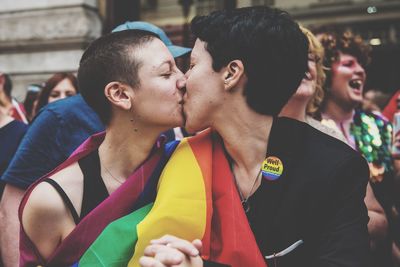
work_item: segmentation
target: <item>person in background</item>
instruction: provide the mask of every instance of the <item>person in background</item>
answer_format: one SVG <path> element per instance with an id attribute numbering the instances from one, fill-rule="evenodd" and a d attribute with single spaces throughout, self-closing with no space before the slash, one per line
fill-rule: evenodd
<path id="1" fill-rule="evenodd" d="M 308 66 L 308 70 L 305 74 L 305 76 L 295 94 L 291 97 L 286 105 L 282 109 L 279 115 L 280 116 L 292 118 L 307 123 L 317 129 L 325 133 L 335 137 L 345 142 L 345 138 L 337 131 L 320 123 L 321 115 L 319 110 L 324 98 L 324 92 L 323 87 L 326 77 L 324 71 L 322 62 L 324 57 L 324 50 L 318 39 L 314 36 L 312 32 L 301 26 L 299 26 L 308 39 L 309 43 Z"/>
<path id="2" fill-rule="evenodd" d="M 334 129 L 323 124 L 319 121 L 321 117 L 320 108 L 324 98 L 324 92 L 323 88 L 325 81 L 325 75 L 323 66 L 324 54 L 324 49 L 319 41 L 313 33 L 304 27 L 300 27 L 307 37 L 309 42 L 308 70 L 295 94 L 290 98 L 288 102 L 283 108 L 279 115 L 299 120 L 305 122 L 324 133 L 332 136 L 346 143 L 346 139 L 341 132 Z M 370 237 L 370 245 L 374 251 L 380 243 L 387 238 L 388 230 L 388 222 L 384 211 L 382 207 L 376 199 L 374 194 L 369 184 L 367 186 L 365 201 L 368 211 L 368 215 L 370 219 L 368 223 L 368 229 Z"/>
<path id="3" fill-rule="evenodd" d="M 318 37 L 325 49 L 325 58 L 324 62 L 327 77 L 324 88 L 326 95 L 321 110 L 323 123 L 334 128 L 342 133 L 348 145 L 360 152 L 368 162 L 370 170 L 369 183 L 376 198 L 385 211 L 390 228 L 391 218 L 391 211 L 394 201 L 394 188 L 393 184 L 394 168 L 393 160 L 391 156 L 392 128 L 390 123 L 382 116 L 363 111 L 357 107 L 361 105 L 363 98 L 363 92 L 366 80 L 365 68 L 369 62 L 370 47 L 358 36 L 348 31 L 340 33 L 328 32 L 320 33 Z M 373 266 L 390 266 L 390 242 L 387 235 L 380 235 L 381 237 L 374 247 Z"/>
<path id="4" fill-rule="evenodd" d="M 0 171 L 0 178 L 8 166 L 17 149 L 19 144 L 27 129 L 27 125 L 13 118 L 5 113 L 0 108 Z M 0 198 L 2 194 L 4 187 L 4 182 L 0 182 Z M 0 107 L 4 107 L 2 102 L 0 99 Z"/>
<path id="5" fill-rule="evenodd" d="M 0 100 L 3 104 L 0 108 L 3 113 L 8 115 L 28 125 L 28 121 L 26 117 L 25 112 L 23 105 L 19 103 L 13 98 L 11 94 L 12 90 L 12 82 L 9 75 L 4 73 L 0 73 Z"/>
<path id="6" fill-rule="evenodd" d="M 370 89 L 364 93 L 362 104 L 362 109 L 367 112 L 374 113 L 379 116 L 383 116 L 384 118 L 388 120 L 382 113 L 389 100 L 390 96 L 388 94 L 384 93 L 381 91 L 373 89 Z"/>
<path id="7" fill-rule="evenodd" d="M 36 114 L 36 109 L 38 101 L 38 97 L 42 89 L 42 86 L 37 84 L 30 84 L 27 89 L 27 93 L 23 104 L 25 109 L 27 118 L 30 123 L 31 123 Z"/>
<path id="8" fill-rule="evenodd" d="M 39 95 L 35 113 L 38 113 L 38 111 L 49 103 L 62 99 L 76 95 L 78 92 L 78 88 L 76 76 L 71 73 L 60 72 L 53 75 L 46 81 Z"/>
<path id="9" fill-rule="evenodd" d="M 80 94 L 49 104 L 40 110 L 32 124 L 29 128 L 18 149 L 14 158 L 1 178 L 6 184 L 0 204 L 0 249 L 4 266 L 15 266 L 19 263 L 18 238 L 19 234 L 18 207 L 25 190 L 38 179 L 65 161 L 78 146 L 90 136 L 104 130 L 104 126 L 95 112 L 89 107 Z M 138 29 L 152 32 L 158 35 L 170 50 L 175 58 L 188 54 L 192 49 L 173 45 L 163 30 L 150 23 L 137 21 L 133 22 L 126 22 L 113 30 L 120 31 L 130 29 Z M 166 133 L 172 140 L 177 137 L 172 129 Z"/>

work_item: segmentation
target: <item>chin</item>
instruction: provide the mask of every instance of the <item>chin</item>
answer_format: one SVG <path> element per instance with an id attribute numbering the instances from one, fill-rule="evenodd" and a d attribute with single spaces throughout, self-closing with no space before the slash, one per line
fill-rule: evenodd
<path id="1" fill-rule="evenodd" d="M 208 128 L 208 127 L 200 125 L 193 124 L 189 123 L 186 120 L 185 126 L 185 130 L 190 134 L 194 134 L 207 128 Z"/>
<path id="2" fill-rule="evenodd" d="M 358 104 L 362 103 L 363 99 L 361 95 L 360 97 L 358 96 L 354 96 L 353 98 L 352 96 L 352 101 L 356 104 Z"/>

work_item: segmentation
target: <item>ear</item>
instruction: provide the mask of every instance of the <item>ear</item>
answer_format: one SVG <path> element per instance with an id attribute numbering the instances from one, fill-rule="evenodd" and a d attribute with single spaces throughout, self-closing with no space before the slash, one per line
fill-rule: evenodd
<path id="1" fill-rule="evenodd" d="M 125 110 L 130 110 L 132 106 L 132 102 L 131 99 L 133 99 L 134 95 L 133 89 L 129 86 L 126 85 L 119 82 L 111 82 L 106 85 L 104 89 L 104 93 L 106 97 L 111 103 L 113 105 Z"/>
<path id="2" fill-rule="evenodd" d="M 223 76 L 224 78 L 224 82 L 225 90 L 230 90 L 238 85 L 245 73 L 244 72 L 244 66 L 241 60 L 234 60 L 230 62 L 229 62 L 225 69 Z"/>

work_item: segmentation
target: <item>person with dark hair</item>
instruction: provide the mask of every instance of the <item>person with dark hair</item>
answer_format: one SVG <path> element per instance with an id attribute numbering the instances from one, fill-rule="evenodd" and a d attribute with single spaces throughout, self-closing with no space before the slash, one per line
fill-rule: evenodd
<path id="1" fill-rule="evenodd" d="M 38 113 L 39 110 L 49 103 L 62 99 L 76 95 L 79 91 L 78 90 L 78 86 L 76 77 L 72 73 L 60 72 L 61 73 L 56 73 L 49 78 L 44 84 L 43 88 L 40 93 L 38 98 L 38 102 L 36 108 L 35 113 Z"/>
<path id="2" fill-rule="evenodd" d="M 179 126 L 183 124 L 181 88 L 185 85 L 185 77 L 175 64 L 174 58 L 166 46 L 155 33 L 139 30 L 125 30 L 103 36 L 91 43 L 82 56 L 78 72 L 78 82 L 83 97 L 90 107 L 96 112 L 106 128 L 105 132 L 93 136 L 84 143 L 67 161 L 29 188 L 21 203 L 20 210 L 21 230 L 21 266 L 43 265 L 50 266 L 69 266 L 78 263 L 81 267 L 88 260 L 85 252 L 102 257 L 116 264 L 115 257 L 121 255 L 117 263 L 125 267 L 130 258 L 125 256 L 125 250 L 111 252 L 113 259 L 95 251 L 91 246 L 107 227 L 131 213 L 134 206 L 135 192 L 143 190 L 147 180 L 158 176 L 168 157 L 159 138 L 161 133 L 173 127 Z M 96 266 L 91 257 L 89 265 Z M 77 247 L 79 251 L 72 251 L 70 247 Z M 107 265 L 104 261 L 98 258 L 98 262 Z"/>
<path id="3" fill-rule="evenodd" d="M 27 118 L 29 122 L 33 122 L 32 121 L 36 114 L 36 109 L 38 102 L 38 97 L 42 89 L 42 86 L 37 84 L 30 84 L 27 89 L 27 93 L 25 97 L 25 99 L 23 103 L 26 113 Z"/>
<path id="4" fill-rule="evenodd" d="M 0 101 L 2 102 L 2 106 L 0 107 L 0 111 L 4 114 L 8 115 L 19 121 L 20 121 L 26 124 L 28 123 L 23 105 L 19 103 L 13 98 L 11 94 L 12 90 L 12 82 L 10 77 L 8 74 L 2 73 L 0 71 Z"/>
<path id="5" fill-rule="evenodd" d="M 297 89 L 307 70 L 308 49 L 307 40 L 297 24 L 286 12 L 266 7 L 253 7 L 224 11 L 216 11 L 207 16 L 195 17 L 190 26 L 197 39 L 191 55 L 190 69 L 186 74 L 187 79 L 184 100 L 184 109 L 187 129 L 192 132 L 211 127 L 214 132 L 207 131 L 187 139 L 196 155 L 201 154 L 200 149 L 189 140 L 201 140 L 205 153 L 196 167 L 202 170 L 205 188 L 204 210 L 197 209 L 199 213 L 206 214 L 200 233 L 196 235 L 184 234 L 179 230 L 201 225 L 196 222 L 178 221 L 179 229 L 171 229 L 169 235 L 159 238 L 157 232 L 150 236 L 153 240 L 144 250 L 145 256 L 140 259 L 141 266 L 264 266 L 368 266 L 369 254 L 367 225 L 368 219 L 364 199 L 368 175 L 368 166 L 361 156 L 341 141 L 327 135 L 302 122 L 287 118 L 277 118 L 278 113 Z M 180 146 L 174 153 L 163 171 L 163 184 L 158 185 L 160 190 L 168 177 L 177 177 L 174 171 L 181 152 L 186 146 Z M 153 229 L 171 222 L 171 216 L 165 215 L 151 221 L 143 220 L 140 225 L 151 224 Z M 155 202 L 161 204 L 171 196 L 158 195 Z M 189 179 L 190 174 L 182 175 L 181 180 Z"/>
<path id="6" fill-rule="evenodd" d="M 390 229 L 392 208 L 394 203 L 394 193 L 395 187 L 393 182 L 394 166 L 390 148 L 392 143 L 392 125 L 383 116 L 372 112 L 364 111 L 359 108 L 363 100 L 363 93 L 366 80 L 366 74 L 365 69 L 370 60 L 370 47 L 358 36 L 349 31 L 339 33 L 329 32 L 319 34 L 319 38 L 325 49 L 326 55 L 324 64 L 326 68 L 327 80 L 324 87 L 326 94 L 321 110 L 323 123 L 334 127 L 344 135 L 347 143 L 368 161 L 370 172 L 369 183 L 376 198 L 385 211 Z M 387 223 L 374 225 L 377 230 L 372 238 L 371 246 L 373 253 L 373 266 L 390 266 L 390 242 L 388 242 L 388 228 Z"/>
<path id="7" fill-rule="evenodd" d="M 1 231 L 0 242 L 3 264 L 5 266 L 16 266 L 19 261 L 18 239 L 19 234 L 18 207 L 25 191 L 30 185 L 65 161 L 81 143 L 93 134 L 103 131 L 104 127 L 97 115 L 87 104 L 80 94 L 48 104 L 38 113 L 23 139 L 12 161 L 2 177 L 2 181 L 6 183 L 3 196 L 0 203 L 0 227 Z M 158 35 L 167 46 L 175 58 L 188 54 L 192 49 L 173 45 L 163 30 L 149 23 L 138 21 L 134 22 L 127 22 L 117 27 L 114 31 L 133 29 L 139 29 L 149 31 Z M 166 132 L 168 140 L 173 140 L 179 136 L 175 132 L 176 128 Z"/>

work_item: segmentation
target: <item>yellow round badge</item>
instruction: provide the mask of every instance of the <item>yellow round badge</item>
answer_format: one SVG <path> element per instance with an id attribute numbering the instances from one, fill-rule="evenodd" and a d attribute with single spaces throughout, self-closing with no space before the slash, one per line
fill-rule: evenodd
<path id="1" fill-rule="evenodd" d="M 263 177 L 269 180 L 273 181 L 279 178 L 281 175 L 283 171 L 283 166 L 282 162 L 279 158 L 271 156 L 265 159 L 262 165 L 262 173 Z"/>

